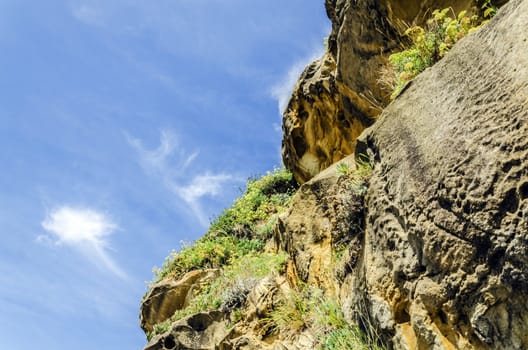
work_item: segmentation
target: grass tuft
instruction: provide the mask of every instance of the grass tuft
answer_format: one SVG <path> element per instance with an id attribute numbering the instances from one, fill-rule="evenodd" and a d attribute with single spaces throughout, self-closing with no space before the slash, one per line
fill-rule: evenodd
<path id="1" fill-rule="evenodd" d="M 410 81 L 427 68 L 433 65 L 442 58 L 462 38 L 478 29 L 485 24 L 495 15 L 497 8 L 491 4 L 491 0 L 481 0 L 482 18 L 476 15 L 468 17 L 467 12 L 463 11 L 456 15 L 451 8 L 433 10 L 432 15 L 424 27 L 418 26 L 411 27 L 405 31 L 405 35 L 409 38 L 412 44 L 409 48 L 389 56 L 390 65 L 382 69 L 379 83 L 392 91 L 391 99 L 396 98 Z"/>
<path id="2" fill-rule="evenodd" d="M 272 312 L 268 321 L 265 325 L 273 332 L 292 337 L 300 331 L 307 329 L 316 337 L 318 350 L 341 350 L 345 349 L 368 350 L 380 350 L 384 349 L 378 344 L 379 340 L 361 331 L 359 326 L 350 324 L 346 319 L 338 302 L 324 295 L 323 291 L 317 288 L 303 286 L 299 291 L 291 290 L 288 294 L 284 295 L 276 307 Z M 374 334 L 376 332 L 368 332 Z"/>

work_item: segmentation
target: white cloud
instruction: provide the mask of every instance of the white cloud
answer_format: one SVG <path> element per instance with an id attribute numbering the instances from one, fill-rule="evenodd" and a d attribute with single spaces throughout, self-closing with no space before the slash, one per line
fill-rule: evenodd
<path id="1" fill-rule="evenodd" d="M 202 224 L 207 225 L 208 223 L 207 218 L 201 209 L 200 198 L 208 196 L 213 197 L 221 194 L 224 184 L 231 181 L 235 180 L 233 176 L 226 174 L 205 174 L 194 177 L 188 185 L 178 186 L 177 184 L 174 188 L 175 193 L 185 202 L 189 205 L 194 213 Z"/>
<path id="2" fill-rule="evenodd" d="M 65 205 L 58 208 L 50 212 L 40 225 L 50 234 L 37 236 L 37 242 L 48 245 L 52 242 L 57 245 L 63 245 L 72 247 L 77 249 L 87 256 L 91 261 L 122 278 L 126 278 L 126 275 L 108 255 L 108 245 L 107 238 L 117 230 L 118 226 L 114 223 L 104 214 L 88 208 L 76 208 Z"/>
<path id="3" fill-rule="evenodd" d="M 181 197 L 188 201 L 193 201 L 207 195 L 212 196 L 216 196 L 220 194 L 222 189 L 222 184 L 233 179 L 232 175 L 222 174 L 218 174 L 214 175 L 208 174 L 203 175 L 199 175 L 192 179 L 192 181 L 189 185 L 177 188 L 177 190 Z"/>
<path id="4" fill-rule="evenodd" d="M 321 57 L 324 53 L 324 47 L 317 47 L 311 53 L 293 64 L 286 73 L 271 89 L 271 96 L 277 100 L 279 113 L 281 115 L 285 111 L 296 83 L 300 75 L 308 64 Z"/>
<path id="5" fill-rule="evenodd" d="M 180 145 L 176 136 L 171 130 L 161 130 L 160 143 L 158 147 L 152 150 L 147 149 L 140 140 L 126 135 L 128 142 L 138 153 L 140 163 L 146 173 L 161 179 L 167 189 L 177 196 L 183 202 L 184 202 L 203 226 L 207 226 L 209 224 L 207 216 L 203 209 L 201 202 L 205 197 L 215 197 L 221 195 L 225 184 L 230 182 L 241 181 L 232 175 L 224 173 L 215 173 L 207 172 L 192 176 L 189 169 L 198 156 L 200 151 L 188 152 Z"/>
<path id="6" fill-rule="evenodd" d="M 48 231 L 56 235 L 60 244 L 75 245 L 85 243 L 91 243 L 99 245 L 104 245 L 104 238 L 113 232 L 118 227 L 102 214 L 89 209 L 76 209 L 66 206 L 64 206 L 50 213 L 46 219 L 42 222 L 42 226 Z"/>
<path id="7" fill-rule="evenodd" d="M 160 137 L 160 144 L 156 149 L 152 150 L 147 149 L 140 140 L 125 134 L 128 141 L 138 153 L 140 157 L 140 163 L 145 171 L 152 175 L 158 175 L 164 177 L 169 177 L 183 173 L 191 164 L 199 154 L 198 150 L 188 154 L 179 144 L 177 137 L 171 130 L 162 130 Z"/>

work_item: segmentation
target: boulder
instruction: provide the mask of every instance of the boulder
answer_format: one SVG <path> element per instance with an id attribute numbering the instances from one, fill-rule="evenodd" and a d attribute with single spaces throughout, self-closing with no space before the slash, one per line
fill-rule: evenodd
<path id="1" fill-rule="evenodd" d="M 221 343 L 229 334 L 229 330 L 227 326 L 227 321 L 224 314 L 218 311 L 210 311 L 212 312 L 201 313 L 193 315 L 173 323 L 169 331 L 155 337 L 145 346 L 144 350 L 214 350 L 218 348 L 217 345 Z"/>
<path id="2" fill-rule="evenodd" d="M 219 274 L 217 270 L 194 270 L 186 274 L 180 279 L 169 278 L 161 281 L 151 286 L 148 292 L 142 300 L 140 312 L 140 324 L 145 333 L 152 332 L 154 325 L 162 322 L 170 318 L 178 310 L 182 309 L 187 306 L 190 299 L 196 290 Z"/>

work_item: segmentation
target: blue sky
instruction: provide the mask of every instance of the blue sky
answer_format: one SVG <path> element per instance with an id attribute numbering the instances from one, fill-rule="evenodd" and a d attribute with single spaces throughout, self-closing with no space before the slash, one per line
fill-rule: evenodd
<path id="1" fill-rule="evenodd" d="M 280 111 L 296 78 L 307 62 L 321 54 L 330 25 L 324 11 L 324 0 L 45 0 L 0 0 L 0 235 L 0 349 L 20 349 L 36 346 L 40 349 L 141 349 L 146 340 L 138 325 L 139 304 L 154 265 L 160 265 L 172 249 L 203 234 L 209 221 L 234 200 L 247 178 L 280 165 Z"/>

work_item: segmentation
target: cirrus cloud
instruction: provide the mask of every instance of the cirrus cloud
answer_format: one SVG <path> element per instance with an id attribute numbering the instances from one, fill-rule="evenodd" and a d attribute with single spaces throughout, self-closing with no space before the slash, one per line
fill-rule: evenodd
<path id="1" fill-rule="evenodd" d="M 192 165 L 200 153 L 198 150 L 191 152 L 186 151 L 180 144 L 177 137 L 173 131 L 166 129 L 161 131 L 159 145 L 157 148 L 151 149 L 146 148 L 141 140 L 133 137 L 125 133 L 128 142 L 136 151 L 139 156 L 139 162 L 144 171 L 148 174 L 161 180 L 165 187 L 187 205 L 201 225 L 205 227 L 209 226 L 209 221 L 201 201 L 205 198 L 219 197 L 227 183 L 241 182 L 240 178 L 225 172 L 213 173 L 209 171 L 199 174 L 192 174 Z"/>

